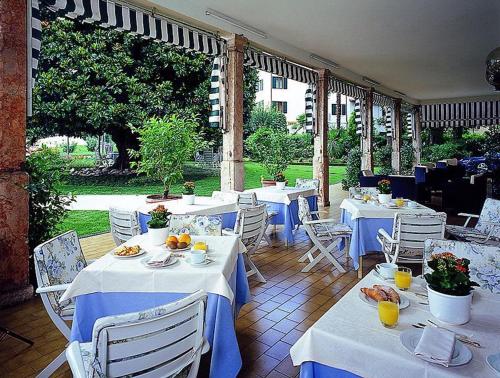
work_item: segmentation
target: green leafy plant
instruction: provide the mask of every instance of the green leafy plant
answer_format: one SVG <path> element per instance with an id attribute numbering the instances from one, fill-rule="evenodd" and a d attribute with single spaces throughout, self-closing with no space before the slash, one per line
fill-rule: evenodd
<path id="1" fill-rule="evenodd" d="M 389 180 L 385 179 L 378 181 L 378 189 L 381 194 L 390 194 L 391 192 L 391 184 Z"/>
<path id="2" fill-rule="evenodd" d="M 171 213 L 162 205 L 158 205 L 156 208 L 149 212 L 151 216 L 151 218 L 148 222 L 148 226 L 153 229 L 166 228 L 169 226 L 170 218 Z"/>
<path id="3" fill-rule="evenodd" d="M 287 125 L 286 116 L 275 108 L 273 107 L 256 106 L 251 112 L 249 121 L 245 129 L 246 133 L 249 134 L 253 133 L 260 128 L 268 128 L 280 130 L 286 133 L 287 129 Z"/>
<path id="4" fill-rule="evenodd" d="M 444 253 L 432 255 L 430 260 L 428 262 L 428 266 L 433 269 L 432 273 L 426 273 L 424 277 L 430 288 L 438 292 L 449 295 L 462 296 L 468 295 L 474 286 L 480 286 L 475 282 L 470 280 L 470 275 L 469 268 L 470 260 L 463 258 L 464 259 L 457 258 L 452 252 L 444 252 Z"/>
<path id="5" fill-rule="evenodd" d="M 183 194 L 186 195 L 194 195 L 195 185 L 195 183 L 190 181 L 183 183 Z"/>
<path id="6" fill-rule="evenodd" d="M 348 124 L 345 129 L 341 128 L 336 129 L 328 131 L 328 150 L 330 158 L 336 159 L 340 159 L 345 161 L 350 151 L 354 148 L 360 146 L 360 137 L 356 133 L 356 129 L 355 114 L 356 113 L 352 112 L 348 120 Z"/>
<path id="7" fill-rule="evenodd" d="M 171 185 L 183 178 L 183 166 L 194 154 L 197 149 L 201 149 L 205 144 L 201 137 L 196 131 L 198 125 L 196 120 L 192 118 L 184 118 L 173 115 L 169 117 L 159 118 L 152 118 L 146 122 L 142 128 L 134 128 L 134 130 L 139 136 L 140 147 L 138 151 L 134 150 L 129 151 L 132 157 L 139 161 L 133 162 L 132 167 L 136 168 L 137 172 L 146 174 L 148 177 L 161 180 L 164 186 L 163 195 L 166 199 L 168 195 Z"/>
<path id="8" fill-rule="evenodd" d="M 281 130 L 265 127 L 260 128 L 246 140 L 246 145 L 253 159 L 262 165 L 270 176 L 274 178 L 280 173 L 284 172 L 292 160 L 293 158 L 293 153 L 290 147 L 291 143 L 290 135 L 286 132 Z"/>
<path id="9" fill-rule="evenodd" d="M 284 174 L 280 172 L 278 173 L 274 176 L 274 180 L 277 182 L 285 182 L 286 180 L 286 178 Z"/>
<path id="10" fill-rule="evenodd" d="M 361 157 L 362 155 L 360 147 L 357 146 L 350 150 L 347 157 L 347 163 L 345 175 L 344 179 L 342 179 L 342 186 L 343 190 L 347 190 L 351 187 L 359 186 L 359 176 L 361 169 Z"/>

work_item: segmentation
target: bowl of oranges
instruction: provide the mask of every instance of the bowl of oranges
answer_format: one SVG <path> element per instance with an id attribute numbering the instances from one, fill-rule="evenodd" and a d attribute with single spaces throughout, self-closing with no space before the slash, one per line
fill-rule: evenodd
<path id="1" fill-rule="evenodd" d="M 167 249 L 171 251 L 179 251 L 188 250 L 191 246 L 191 238 L 189 234 L 183 233 L 177 236 L 175 235 L 170 235 L 167 239 L 165 244 L 166 244 Z"/>

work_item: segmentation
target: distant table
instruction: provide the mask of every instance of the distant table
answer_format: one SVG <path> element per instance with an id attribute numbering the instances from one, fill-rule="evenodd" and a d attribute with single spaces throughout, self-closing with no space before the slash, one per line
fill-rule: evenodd
<path id="1" fill-rule="evenodd" d="M 237 210 L 236 199 L 228 197 L 224 198 L 217 198 L 202 196 L 195 196 L 195 204 L 191 205 L 186 205 L 182 199 L 146 204 L 137 209 L 139 216 L 139 221 L 142 233 L 146 233 L 148 230 L 147 223 L 151 217 L 148 213 L 159 205 L 164 205 L 172 214 L 183 215 L 217 215 L 222 216 L 222 228 L 233 228 L 236 220 Z"/>
<path id="2" fill-rule="evenodd" d="M 246 190 L 245 192 L 252 192 L 256 193 L 257 199 L 260 203 L 264 203 L 268 206 L 268 211 L 275 211 L 277 215 L 271 218 L 270 224 L 279 225 L 284 225 L 284 232 L 287 245 L 293 243 L 294 239 L 293 233 L 295 229 L 300 223 L 298 215 L 298 203 L 297 198 L 301 195 L 307 199 L 311 211 L 317 211 L 318 207 L 317 202 L 317 196 L 318 194 L 316 189 L 300 189 L 292 187 L 285 187 L 285 189 L 279 189 L 274 186 L 272 186 Z"/>
<path id="3" fill-rule="evenodd" d="M 410 301 L 410 307 L 401 310 L 397 327 L 393 329 L 384 328 L 379 321 L 377 308 L 369 306 L 359 298 L 360 287 L 368 287 L 381 282 L 370 273 L 354 287 L 316 322 L 304 334 L 291 348 L 290 353 L 294 365 L 301 366 L 300 378 L 340 378 L 355 377 L 414 378 L 426 377 L 441 378 L 464 377 L 496 377 L 495 373 L 486 363 L 486 356 L 500 351 L 500 329 L 498 325 L 498 315 L 500 311 L 500 297 L 482 289 L 475 289 L 472 310 L 471 322 L 461 326 L 446 326 L 455 331 L 469 335 L 482 344 L 482 348 L 469 347 L 474 355 L 472 361 L 462 366 L 446 368 L 442 366 L 426 362 L 409 353 L 402 346 L 399 339 L 401 331 L 413 329 L 412 325 L 419 322 L 426 323 L 427 319 L 434 319 L 430 313 L 428 305 L 421 305 L 422 299 L 411 293 L 411 291 L 423 291 L 420 280 L 415 278 L 409 292 L 404 293 Z"/>
<path id="4" fill-rule="evenodd" d="M 339 207 L 342 209 L 341 216 L 341 222 L 351 227 L 352 233 L 349 249 L 349 254 L 353 262 L 354 268 L 358 270 L 358 276 L 362 277 L 362 256 L 371 251 L 381 252 L 381 247 L 379 243 L 376 239 L 377 233 L 380 228 L 384 229 L 389 235 L 392 235 L 393 227 L 393 222 L 395 214 L 402 212 L 406 213 L 423 214 L 435 213 L 434 210 L 422 205 L 416 209 L 411 209 L 406 206 L 396 209 L 369 203 L 365 203 L 360 200 L 350 199 L 344 199 Z M 340 249 L 344 248 L 342 244 Z"/>

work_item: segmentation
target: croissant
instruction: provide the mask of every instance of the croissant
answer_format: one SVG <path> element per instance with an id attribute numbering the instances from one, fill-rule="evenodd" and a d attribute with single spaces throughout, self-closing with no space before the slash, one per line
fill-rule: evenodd
<path id="1" fill-rule="evenodd" d="M 382 290 L 387 296 L 391 302 L 400 304 L 400 297 L 399 295 L 392 287 L 384 285 L 374 285 L 373 287 L 376 289 Z"/>
<path id="2" fill-rule="evenodd" d="M 378 302 L 381 301 L 387 301 L 388 299 L 387 294 L 383 291 L 378 289 L 372 288 L 361 288 L 360 290 L 368 297 Z"/>

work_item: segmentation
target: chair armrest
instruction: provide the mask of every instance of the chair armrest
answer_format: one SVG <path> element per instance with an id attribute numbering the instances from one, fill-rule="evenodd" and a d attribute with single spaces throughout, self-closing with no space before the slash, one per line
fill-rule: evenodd
<path id="1" fill-rule="evenodd" d="M 469 223 L 472 218 L 479 218 L 479 215 L 467 213 L 458 213 L 458 216 L 468 217 L 467 218 L 464 224 L 464 227 L 467 227 Z"/>
<path id="2" fill-rule="evenodd" d="M 327 219 L 322 219 L 307 221 L 301 222 L 304 224 L 314 224 L 331 223 L 338 223 L 338 221 L 334 219 L 329 218 Z"/>
<path id="3" fill-rule="evenodd" d="M 233 229 L 223 229 L 222 231 L 222 235 L 225 236 L 231 236 L 236 235 Z"/>
<path id="4" fill-rule="evenodd" d="M 67 348 L 65 354 L 72 373 L 74 378 L 85 378 L 86 374 L 84 365 L 81 353 L 80 344 L 78 341 L 73 341 L 75 342 L 70 343 Z"/>
<path id="5" fill-rule="evenodd" d="M 37 288 L 36 293 L 40 294 L 47 293 L 55 292 L 64 291 L 71 285 L 69 284 L 59 284 L 61 285 L 56 285 L 40 287 Z"/>
<path id="6" fill-rule="evenodd" d="M 379 229 L 377 233 L 377 237 L 380 237 L 385 240 L 392 244 L 399 244 L 399 242 L 391 237 L 383 228 Z"/>

